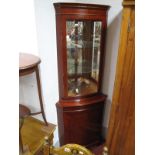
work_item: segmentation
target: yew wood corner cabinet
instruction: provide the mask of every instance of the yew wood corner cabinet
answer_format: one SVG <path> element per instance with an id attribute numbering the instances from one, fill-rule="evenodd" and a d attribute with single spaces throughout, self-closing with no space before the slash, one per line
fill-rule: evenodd
<path id="1" fill-rule="evenodd" d="M 103 5 L 86 4 L 76 3 L 54 3 L 56 14 L 56 22 L 57 44 L 58 69 L 59 85 L 59 101 L 56 103 L 58 120 L 60 146 L 69 143 L 75 143 L 83 145 L 87 147 L 93 146 L 103 142 L 102 131 L 103 116 L 104 108 L 106 97 L 101 90 L 103 73 L 104 59 L 105 40 L 107 24 L 107 11 L 109 10 L 109 6 Z"/>

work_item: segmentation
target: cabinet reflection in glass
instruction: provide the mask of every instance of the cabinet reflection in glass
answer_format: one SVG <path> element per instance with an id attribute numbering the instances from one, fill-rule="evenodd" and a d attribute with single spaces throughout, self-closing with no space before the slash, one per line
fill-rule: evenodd
<path id="1" fill-rule="evenodd" d="M 77 96 L 82 96 L 92 94 L 97 92 L 98 91 L 99 69 L 100 59 L 99 61 L 100 55 L 101 34 L 101 30 L 102 22 L 100 21 L 67 21 L 66 24 L 66 36 L 67 56 L 67 64 L 68 84 L 68 96 L 72 97 Z"/>

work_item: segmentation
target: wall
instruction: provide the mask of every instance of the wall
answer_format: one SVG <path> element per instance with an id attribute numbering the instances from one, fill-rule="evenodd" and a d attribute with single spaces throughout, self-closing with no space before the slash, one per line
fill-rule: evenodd
<path id="1" fill-rule="evenodd" d="M 19 36 L 23 38 L 20 39 L 20 44 L 17 45 L 20 47 L 20 52 L 23 52 L 30 53 L 38 55 L 38 47 L 37 43 L 36 28 L 35 16 L 34 12 L 34 8 L 33 1 L 31 0 L 26 0 L 19 4 L 20 7 L 22 8 L 20 14 L 20 32 Z"/>
<path id="2" fill-rule="evenodd" d="M 24 2 L 23 9 L 26 21 L 25 25 L 23 25 L 23 30 L 24 32 L 23 37 L 24 41 L 20 52 L 27 52 L 39 55 L 42 61 L 40 67 L 43 94 L 44 98 L 44 107 L 47 119 L 50 122 L 57 124 L 57 116 L 56 111 L 55 104 L 58 100 L 58 90 L 57 59 L 56 38 L 55 19 L 55 15 L 54 8 L 52 3 L 59 1 L 57 0 L 52 1 L 48 0 L 37 0 L 31 1 L 29 0 Z M 103 93 L 108 94 L 108 98 L 106 106 L 106 111 L 103 126 L 108 127 L 109 112 L 111 104 L 113 87 L 114 83 L 114 79 L 116 63 L 119 37 L 121 13 L 120 13 L 122 8 L 121 5 L 122 0 L 112 1 L 114 0 L 85 0 L 84 2 L 88 3 L 107 4 L 112 6 L 109 12 L 108 21 L 107 39 L 105 67 L 103 81 L 104 79 L 103 86 Z M 38 111 L 39 107 L 36 83 L 35 76 L 34 74 L 23 77 L 20 77 L 19 100 L 25 104 L 31 107 L 32 111 Z M 58 131 L 56 130 L 54 137 L 54 144 L 57 145 L 58 143 Z M 63 2 L 83 2 L 82 0 L 63 0 Z M 42 119 L 38 114 L 37 118 Z"/>

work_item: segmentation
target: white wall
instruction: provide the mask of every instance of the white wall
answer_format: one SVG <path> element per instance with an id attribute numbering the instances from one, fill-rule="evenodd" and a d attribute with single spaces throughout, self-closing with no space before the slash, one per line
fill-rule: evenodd
<path id="1" fill-rule="evenodd" d="M 20 39 L 20 44 L 18 44 L 19 47 L 21 51 L 19 52 L 23 52 L 30 53 L 38 55 L 38 49 L 36 33 L 36 25 L 35 21 L 34 8 L 33 1 L 31 0 L 27 0 L 20 3 L 20 5 L 18 6 L 22 7 L 21 12 L 19 12 L 20 16 L 18 17 L 20 17 L 19 22 L 20 20 L 20 32 L 19 36 L 22 37 L 18 39 Z"/>
<path id="2" fill-rule="evenodd" d="M 42 61 L 40 66 L 42 85 L 43 94 L 44 98 L 44 106 L 47 119 L 50 122 L 57 124 L 57 116 L 56 111 L 55 104 L 58 100 L 58 87 L 57 60 L 56 37 L 55 14 L 53 4 L 54 2 L 58 2 L 58 0 L 51 1 L 51 0 L 28 0 L 23 3 L 23 11 L 25 22 L 23 25 L 23 42 L 22 46 L 20 46 L 20 52 L 25 52 L 34 54 L 39 55 Z M 106 56 L 105 69 L 103 88 L 104 93 L 108 94 L 108 97 L 104 122 L 103 121 L 103 125 L 107 127 L 108 125 L 109 112 L 111 103 L 114 80 L 115 71 L 117 55 L 119 38 L 121 10 L 122 9 L 121 4 L 122 0 L 112 1 L 114 0 L 85 0 L 84 3 L 88 3 L 107 4 L 112 6 L 109 12 L 107 38 Z M 36 82 L 34 74 L 23 77 L 20 78 L 20 89 L 19 100 L 27 105 L 31 107 L 32 111 L 39 111 L 39 105 L 37 91 Z M 54 144 L 58 143 L 58 131 L 56 130 L 54 137 Z M 83 2 L 82 0 L 69 0 L 63 1 L 64 2 Z M 37 118 L 42 119 L 39 115 Z"/>

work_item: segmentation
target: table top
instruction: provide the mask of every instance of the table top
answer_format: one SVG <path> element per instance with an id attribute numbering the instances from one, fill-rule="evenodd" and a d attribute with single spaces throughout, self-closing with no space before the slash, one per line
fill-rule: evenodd
<path id="1" fill-rule="evenodd" d="M 20 71 L 28 69 L 36 66 L 41 62 L 40 58 L 34 55 L 26 53 L 20 53 L 19 56 L 19 69 Z"/>

